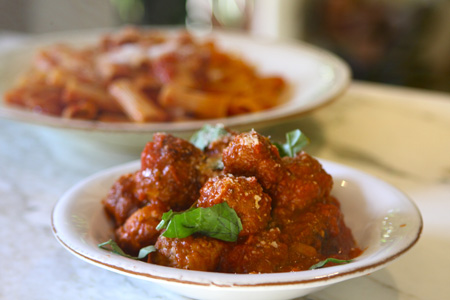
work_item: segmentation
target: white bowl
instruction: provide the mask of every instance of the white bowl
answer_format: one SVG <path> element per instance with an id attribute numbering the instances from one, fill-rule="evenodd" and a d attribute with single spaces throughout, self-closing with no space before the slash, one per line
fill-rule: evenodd
<path id="1" fill-rule="evenodd" d="M 340 200 L 346 223 L 351 229 L 360 247 L 365 250 L 361 256 L 348 264 L 307 271 L 265 274 L 229 274 L 209 272 L 191 271 L 155 265 L 122 257 L 98 248 L 98 244 L 107 240 L 113 236 L 111 226 L 104 212 L 101 200 L 106 194 L 112 184 L 120 175 L 137 170 L 140 162 L 130 163 L 106 170 L 89 177 L 76 185 L 64 194 L 53 209 L 52 220 L 53 232 L 58 241 L 73 254 L 82 259 L 97 266 L 125 275 L 156 283 L 179 294 L 198 299 L 288 299 L 298 297 L 324 288 L 332 284 L 371 273 L 384 267 L 411 248 L 418 241 L 422 228 L 422 220 L 421 215 L 414 203 L 404 194 L 392 186 L 363 172 L 332 162 L 320 160 L 324 167 L 334 178 L 334 186 L 332 193 Z"/>
<path id="2" fill-rule="evenodd" d="M 256 113 L 235 116 L 227 118 L 167 123 L 148 123 L 144 124 L 128 123 L 109 123 L 66 119 L 38 114 L 23 110 L 9 107 L 0 101 L 0 116 L 8 119 L 45 126 L 52 134 L 57 135 L 59 139 L 64 138 L 73 144 L 78 142 L 91 143 L 98 147 L 103 145 L 109 150 L 134 150 L 140 152 L 153 132 L 167 132 L 183 137 L 189 136 L 207 122 L 212 124 L 221 123 L 236 130 L 243 131 L 286 118 L 300 115 L 322 106 L 342 94 L 348 86 L 350 79 L 350 73 L 347 64 L 332 54 L 310 45 L 298 42 L 285 42 L 254 38 L 247 35 L 227 32 L 214 32 L 210 35 L 216 41 L 221 48 L 239 55 L 252 64 L 263 74 L 270 74 L 283 76 L 287 81 L 290 87 L 289 97 L 284 103 L 272 109 Z M 65 42 L 69 44 L 82 45 L 90 44 L 106 31 L 92 31 L 68 32 L 39 36 L 28 43 L 8 52 L 0 53 L 0 94 L 11 88 L 16 78 L 25 72 L 30 65 L 33 53 L 40 47 L 58 42 Z M 167 28 L 162 30 L 180 30 Z"/>

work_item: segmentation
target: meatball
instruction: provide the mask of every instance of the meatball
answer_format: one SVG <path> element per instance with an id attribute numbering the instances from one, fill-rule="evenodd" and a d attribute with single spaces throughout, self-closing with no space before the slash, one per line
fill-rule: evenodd
<path id="1" fill-rule="evenodd" d="M 134 174 L 127 174 L 120 177 L 113 185 L 110 189 L 106 197 L 102 201 L 106 212 L 110 216 L 117 226 L 121 226 L 131 214 L 144 204 L 145 206 L 145 203 L 140 202 L 137 198 L 134 178 Z"/>
<path id="2" fill-rule="evenodd" d="M 345 224 L 342 213 L 339 208 L 339 204 L 331 198 L 324 203 L 318 203 L 312 206 L 309 210 L 294 217 L 291 222 L 282 228 L 282 236 L 281 241 L 285 243 L 289 246 L 289 255 L 291 270 L 303 270 L 309 268 L 312 264 L 331 256 L 343 259 L 348 259 L 355 256 L 356 246 L 350 230 Z"/>
<path id="3" fill-rule="evenodd" d="M 323 222 L 327 225 L 327 229 L 325 232 L 326 237 L 322 244 L 320 252 L 325 257 L 333 256 L 342 259 L 349 259 L 360 254 L 361 250 L 357 246 L 350 229 L 346 225 L 342 211 L 341 212 L 339 203 L 334 197 L 329 197 L 328 203 L 318 203 L 315 212 L 323 218 Z"/>
<path id="4" fill-rule="evenodd" d="M 282 228 L 282 236 L 281 240 L 288 245 L 289 251 L 289 263 L 285 265 L 283 271 L 305 270 L 315 263 L 321 260 L 321 251 L 323 247 L 323 242 L 328 235 L 328 227 L 325 222 L 327 221 L 325 217 L 308 210 L 307 212 L 299 214 L 295 216 L 291 214 L 288 218 L 291 221 L 286 223 Z"/>
<path id="5" fill-rule="evenodd" d="M 238 244 L 226 252 L 222 260 L 221 259 L 219 270 L 228 273 L 268 273 L 277 272 L 281 266 L 286 264 L 288 256 L 288 246 L 280 241 L 280 235 L 281 233 L 279 228 L 274 228 L 261 232 L 259 234 L 249 236 L 245 242 Z"/>
<path id="6" fill-rule="evenodd" d="M 230 173 L 239 176 L 255 176 L 265 190 L 271 190 L 278 182 L 282 173 L 282 166 L 280 157 L 277 148 L 265 137 L 252 130 L 252 131 L 237 135 L 229 145 L 224 149 L 223 153 L 224 173 Z"/>
<path id="7" fill-rule="evenodd" d="M 327 236 L 328 226 L 324 221 L 328 221 L 324 216 L 311 211 L 307 211 L 294 217 L 291 216 L 291 222 L 287 223 L 282 227 L 283 233 L 283 241 L 288 244 L 295 243 L 300 243 L 311 246 L 319 252 L 321 248 L 323 239 Z"/>
<path id="8" fill-rule="evenodd" d="M 202 183 L 205 183 L 209 178 L 217 176 L 224 174 L 223 169 L 224 168 L 222 159 L 222 155 L 223 151 L 233 139 L 237 134 L 229 129 L 227 128 L 223 128 L 228 132 L 224 136 L 212 142 L 204 148 L 204 153 L 206 157 L 205 161 L 199 166 L 200 171 L 202 175 Z"/>
<path id="9" fill-rule="evenodd" d="M 323 257 L 318 254 L 316 249 L 310 245 L 304 244 L 300 242 L 293 242 L 288 245 L 288 258 L 289 262 L 280 268 L 279 272 L 287 272 L 307 270 L 313 265 L 323 259 L 317 257 Z"/>
<path id="10" fill-rule="evenodd" d="M 227 147 L 237 134 L 237 133 L 227 128 L 224 129 L 229 133 L 210 143 L 204 150 L 205 153 L 208 157 L 219 156 L 221 157 L 224 149 Z"/>
<path id="11" fill-rule="evenodd" d="M 317 160 L 303 151 L 293 158 L 289 157 L 284 157 L 282 161 L 283 162 L 284 172 L 282 172 L 282 178 L 276 187 L 269 193 L 272 197 L 274 206 L 274 215 L 276 219 L 288 219 L 283 214 L 287 211 L 295 213 L 306 209 L 311 205 L 328 197 L 333 184 L 332 177 L 325 171 Z M 277 216 L 281 213 L 283 216 Z"/>
<path id="12" fill-rule="evenodd" d="M 134 212 L 126 221 L 123 225 L 116 230 L 116 240 L 119 246 L 127 253 L 133 255 L 137 255 L 140 249 L 155 243 L 160 233 L 156 228 L 160 221 L 163 213 L 169 210 L 168 206 L 161 202 L 155 201 Z"/>
<path id="13" fill-rule="evenodd" d="M 216 271 L 222 253 L 227 246 L 227 243 L 216 239 L 203 236 L 194 236 L 192 235 L 182 239 L 174 238 L 167 238 L 161 235 L 158 239 L 155 246 L 158 250 L 150 256 L 150 262 L 161 265 L 191 270 L 206 271 Z"/>
<path id="14" fill-rule="evenodd" d="M 158 133 L 153 136 L 153 142 L 148 142 L 143 151 L 141 157 L 141 169 L 136 176 L 136 181 L 138 196 L 140 200 L 157 200 L 168 204 L 173 210 L 177 211 L 185 209 L 191 206 L 198 197 L 201 184 L 199 181 L 200 173 L 198 169 L 198 163 L 204 159 L 203 152 L 187 141 L 167 134 Z"/>
<path id="15" fill-rule="evenodd" d="M 232 175 L 224 175 L 216 177 L 210 178 L 205 184 L 200 191 L 200 196 L 197 203 L 197 207 L 209 207 L 226 201 L 230 207 L 234 209 L 241 220 L 243 228 L 238 236 L 246 236 L 265 229 L 271 217 L 271 198 L 265 193 L 255 177 L 236 177 Z"/>

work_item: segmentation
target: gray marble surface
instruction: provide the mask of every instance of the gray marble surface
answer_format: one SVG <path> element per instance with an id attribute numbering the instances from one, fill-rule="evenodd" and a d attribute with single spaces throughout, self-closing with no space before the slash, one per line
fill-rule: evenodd
<path id="1" fill-rule="evenodd" d="M 401 300 L 406 299 L 446 299 L 450 293 L 450 217 L 450 95 L 355 82 L 344 95 L 329 105 L 305 116 L 274 126 L 263 128 L 261 132 L 276 137 L 290 129 L 300 128 L 313 140 L 307 151 L 316 156 L 348 165 L 367 172 L 395 185 L 409 195 L 423 213 L 424 227 L 421 239 L 410 251 L 383 269 L 367 276 L 346 281 L 305 297 L 310 300 L 373 299 Z M 136 154 L 103 153 L 102 159 L 91 156 L 87 148 L 78 152 L 61 143 L 49 138 L 45 128 L 7 120 L 0 121 L 0 299 L 184 299 L 161 289 L 156 285 L 110 272 L 89 264 L 72 255 L 60 246 L 52 234 L 50 216 L 54 205 L 66 190 L 87 176 L 108 167 L 139 158 Z"/>

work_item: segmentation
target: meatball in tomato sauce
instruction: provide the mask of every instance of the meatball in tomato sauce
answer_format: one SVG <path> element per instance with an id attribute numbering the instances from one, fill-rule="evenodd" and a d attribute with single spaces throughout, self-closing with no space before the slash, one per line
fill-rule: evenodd
<path id="1" fill-rule="evenodd" d="M 116 240 L 118 244 L 125 252 L 135 256 L 138 254 L 140 249 L 147 246 L 155 243 L 160 233 L 156 228 L 161 220 L 163 213 L 169 210 L 169 208 L 165 203 L 154 201 L 134 212 L 126 221 L 125 223 L 116 230 Z"/>
<path id="2" fill-rule="evenodd" d="M 216 271 L 222 254 L 227 245 L 227 243 L 216 239 L 203 236 L 194 236 L 192 235 L 185 238 L 168 238 L 160 235 L 155 245 L 157 251 L 150 256 L 150 262 L 161 265 L 191 270 L 206 271 Z"/>
<path id="3" fill-rule="evenodd" d="M 241 220 L 243 228 L 238 236 L 245 236 L 256 233 L 265 229 L 271 217 L 271 198 L 265 193 L 255 177 L 236 177 L 232 175 L 223 175 L 211 178 L 207 181 L 200 191 L 200 196 L 197 203 L 197 207 L 209 207 L 220 203 L 225 202 L 236 211 L 236 213 Z"/>
<path id="4" fill-rule="evenodd" d="M 161 201 L 169 205 L 173 210 L 177 211 L 185 209 L 191 206 L 198 197 L 201 185 L 198 165 L 204 159 L 203 152 L 187 141 L 168 134 L 157 133 L 153 137 L 153 141 L 146 144 L 141 156 L 141 168 L 136 177 L 136 186 L 139 199 L 144 201 L 154 200 Z"/>
<path id="5" fill-rule="evenodd" d="M 131 214 L 145 204 L 138 200 L 136 190 L 135 178 L 135 174 L 127 174 L 120 177 L 113 185 L 110 189 L 106 197 L 102 201 L 105 210 L 110 217 L 115 223 L 116 226 L 119 226 L 123 224 Z"/>
<path id="6" fill-rule="evenodd" d="M 322 203 L 317 203 L 302 213 L 289 215 L 290 221 L 282 227 L 282 236 L 281 240 L 289 246 L 289 255 L 290 263 L 285 267 L 284 271 L 288 271 L 303 270 L 308 268 L 312 265 L 328 257 L 333 257 L 341 259 L 350 259 L 360 254 L 350 230 L 345 224 L 343 215 L 339 208 L 339 204 L 334 198 L 330 197 Z"/>
<path id="7" fill-rule="evenodd" d="M 274 209 L 274 217 L 278 220 L 290 220 L 286 213 L 297 213 L 308 209 L 310 206 L 327 198 L 332 188 L 333 184 L 332 178 L 322 167 L 319 161 L 303 151 L 293 158 L 289 157 L 282 158 L 283 171 L 281 174 L 281 179 L 273 190 L 272 188 L 270 195 L 272 196 Z"/>
<path id="8" fill-rule="evenodd" d="M 273 229 L 263 231 L 257 234 L 249 236 L 244 242 L 238 244 L 231 248 L 224 254 L 220 264 L 220 271 L 228 273 L 267 273 L 278 272 L 281 267 L 287 263 L 288 259 L 288 246 L 280 241 L 281 232 L 279 228 L 271 228 Z"/>
<path id="9" fill-rule="evenodd" d="M 269 139 L 252 130 L 252 131 L 235 136 L 232 142 L 224 149 L 223 153 L 224 173 L 229 173 L 238 176 L 255 176 L 266 191 L 274 188 L 279 181 L 282 173 L 282 162 L 277 148 L 271 143 Z"/>

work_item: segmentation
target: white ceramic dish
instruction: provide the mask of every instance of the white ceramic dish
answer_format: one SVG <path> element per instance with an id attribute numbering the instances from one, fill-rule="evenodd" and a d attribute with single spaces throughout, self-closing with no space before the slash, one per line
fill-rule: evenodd
<path id="1" fill-rule="evenodd" d="M 300 42 L 284 42 L 252 38 L 245 35 L 226 32 L 215 32 L 211 35 L 222 48 L 242 56 L 246 60 L 256 66 L 261 73 L 268 74 L 281 75 L 288 81 L 291 90 L 285 102 L 273 109 L 257 113 L 237 116 L 221 119 L 214 119 L 206 121 L 212 124 L 221 123 L 240 131 L 258 127 L 262 123 L 266 124 L 290 117 L 299 115 L 320 107 L 334 99 L 343 93 L 349 83 L 350 75 L 348 66 L 341 60 L 328 52 Z M 172 123 L 151 123 L 143 124 L 127 123 L 117 124 L 87 121 L 67 120 L 61 118 L 35 114 L 28 111 L 6 107 L 0 100 L 0 117 L 45 126 L 54 134 L 65 137 L 71 142 L 81 140 L 96 144 L 97 146 L 106 145 L 108 149 L 115 148 L 141 151 L 143 147 L 153 132 L 163 131 L 181 136 L 189 136 L 195 131 L 201 128 L 205 121 L 191 121 Z M 29 67 L 33 53 L 40 47 L 58 42 L 81 45 L 95 42 L 104 31 L 68 32 L 36 37 L 30 42 L 8 52 L 0 53 L 0 95 L 12 87 L 15 79 Z"/>
<path id="2" fill-rule="evenodd" d="M 60 199 L 53 210 L 52 223 L 54 234 L 59 242 L 74 255 L 90 263 L 109 270 L 146 281 L 155 282 L 181 295 L 198 299 L 292 299 L 322 289 L 332 284 L 371 273 L 384 267 L 412 247 L 418 241 L 422 228 L 422 218 L 417 208 L 409 198 L 392 186 L 363 172 L 336 163 L 320 160 L 324 167 L 334 177 L 334 187 L 332 193 L 340 200 L 347 225 L 351 228 L 360 247 L 366 251 L 354 261 L 348 264 L 308 271 L 270 274 L 227 274 L 184 270 L 154 265 L 122 257 L 98 248 L 97 244 L 105 241 L 112 237 L 112 228 L 103 211 L 101 201 L 114 181 L 121 175 L 139 169 L 139 162 L 128 163 L 99 173 L 89 177 L 72 188 Z"/>

